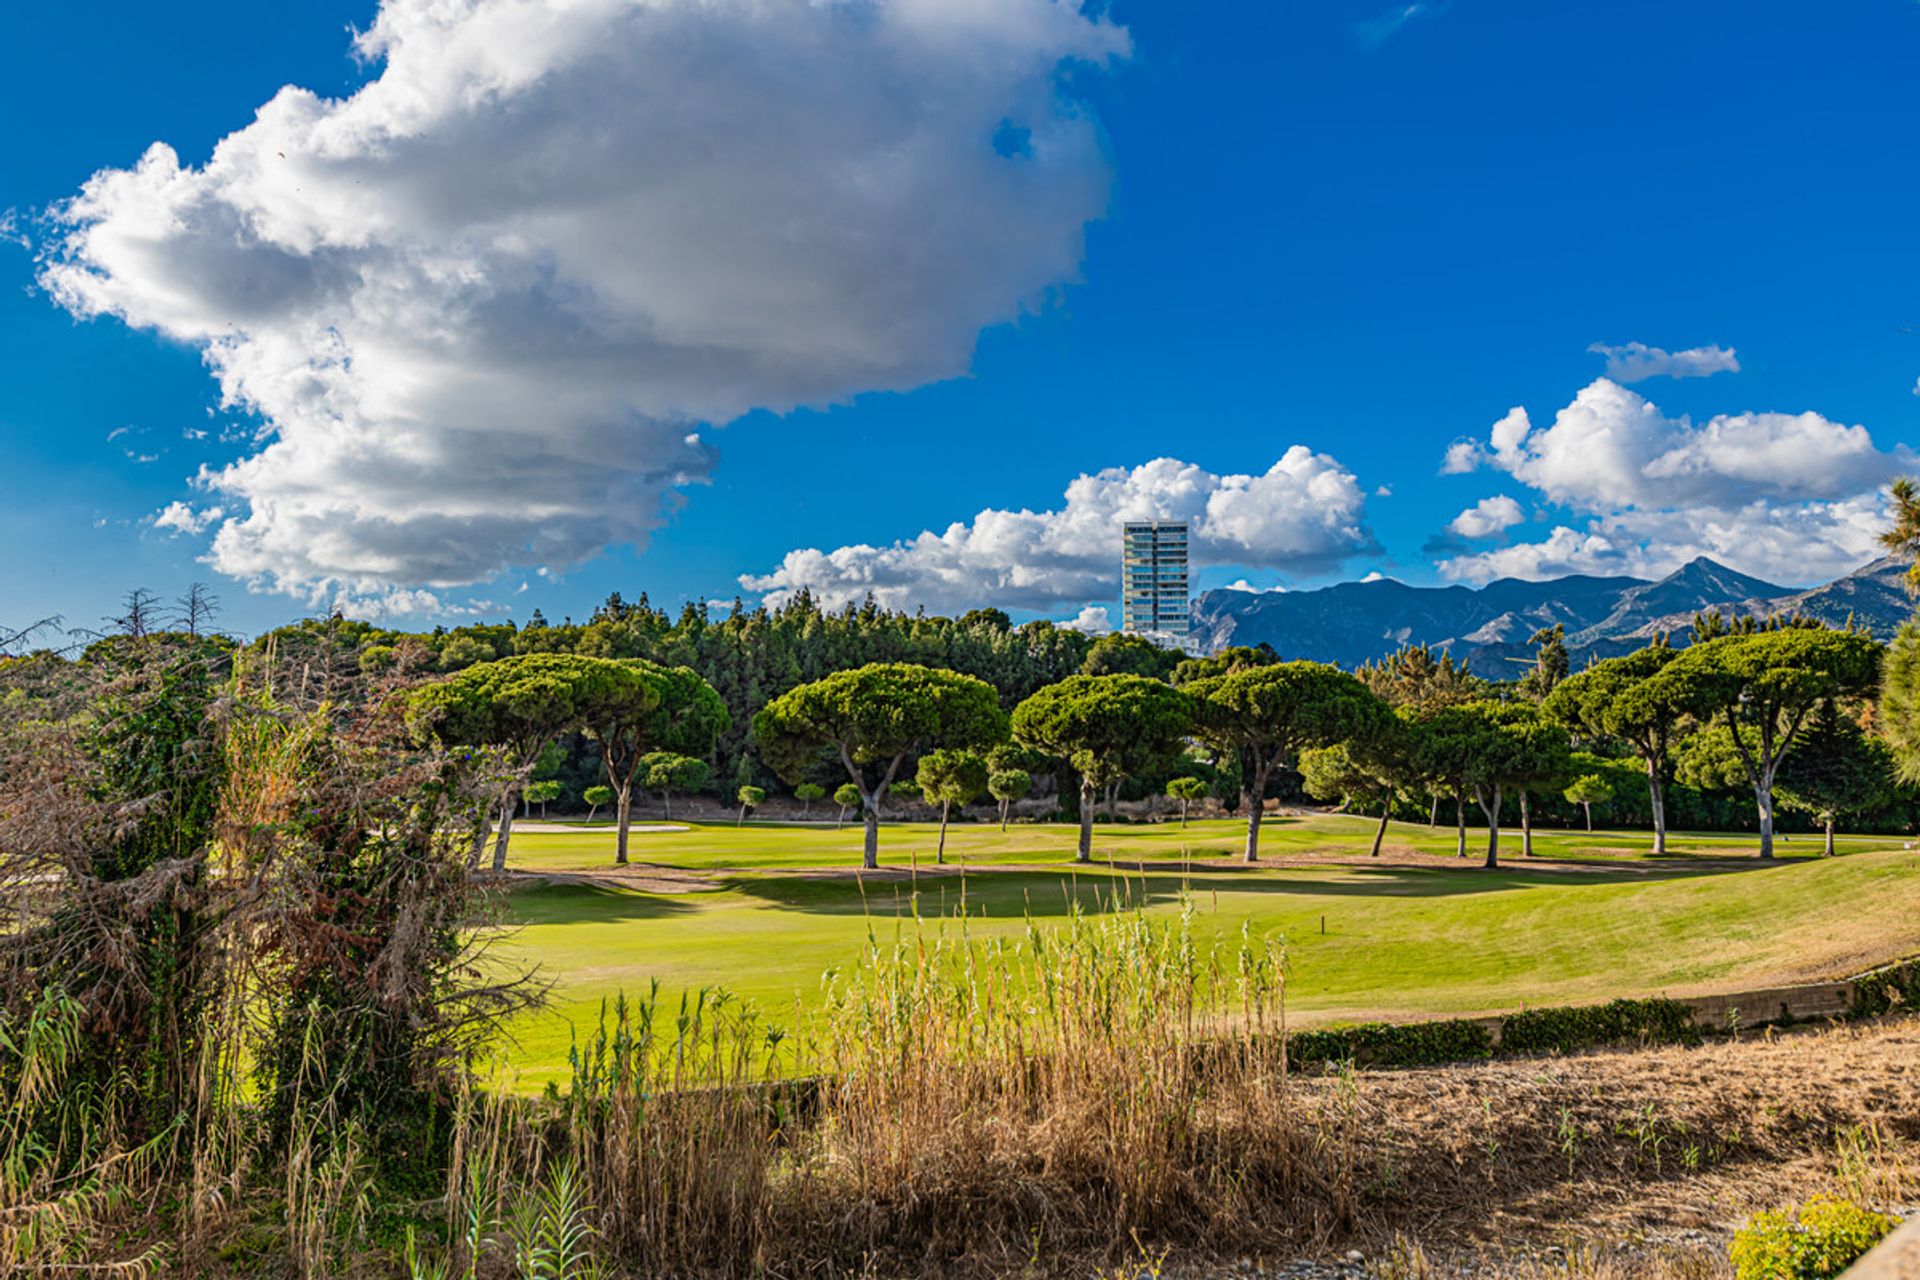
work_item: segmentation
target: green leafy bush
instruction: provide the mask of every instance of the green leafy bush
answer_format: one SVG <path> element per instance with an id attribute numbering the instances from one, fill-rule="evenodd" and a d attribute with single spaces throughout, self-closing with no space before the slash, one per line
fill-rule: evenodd
<path id="1" fill-rule="evenodd" d="M 1297 1064 L 1327 1063 L 1350 1060 L 1367 1066 L 1418 1066 L 1489 1058 L 1493 1050 L 1492 1037 L 1480 1023 L 1464 1020 L 1445 1020 L 1402 1025 L 1375 1023 L 1298 1033 L 1288 1039 L 1288 1059 Z"/>
<path id="2" fill-rule="evenodd" d="M 1621 999 L 1604 1005 L 1537 1009 L 1510 1015 L 1502 1020 L 1499 1045 L 1503 1053 L 1569 1052 L 1620 1043 L 1697 1045 L 1703 1032 L 1693 1023 L 1691 1007 L 1679 1001 L 1660 999 L 1636 1000 Z"/>
<path id="3" fill-rule="evenodd" d="M 1893 1229 L 1894 1219 L 1845 1200 L 1817 1196 L 1793 1213 L 1775 1210 L 1760 1213 L 1735 1235 L 1729 1254 L 1738 1280 L 1810 1280 L 1838 1276 Z"/>

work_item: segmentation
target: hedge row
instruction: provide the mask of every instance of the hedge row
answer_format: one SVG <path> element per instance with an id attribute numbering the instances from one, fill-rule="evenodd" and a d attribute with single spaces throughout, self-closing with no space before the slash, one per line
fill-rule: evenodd
<path id="1" fill-rule="evenodd" d="M 1493 1055 L 1493 1040 L 1482 1024 L 1465 1020 L 1447 1020 L 1402 1025 L 1375 1023 L 1297 1033 L 1287 1039 L 1288 1060 L 1297 1064 L 1324 1064 L 1350 1060 L 1363 1065 L 1388 1066 L 1418 1066 L 1484 1059 Z"/>
<path id="2" fill-rule="evenodd" d="M 1345 1062 L 1378 1066 L 1424 1066 L 1486 1059 L 1494 1056 L 1573 1052 L 1624 1044 L 1653 1045 L 1700 1044 L 1705 1031 L 1693 1022 L 1693 1010 L 1684 1002 L 1668 999 L 1619 999 L 1604 1005 L 1543 1008 L 1507 1015 L 1499 1020 L 1497 1038 L 1484 1022 L 1457 1019 L 1401 1025 L 1372 1023 L 1302 1032 L 1288 1037 L 1288 1057 L 1295 1064 L 1309 1065 Z M 1920 958 L 1901 962 L 1855 979 L 1851 1018 L 1877 1017 L 1896 1010 L 1920 1011 Z"/>
<path id="3" fill-rule="evenodd" d="M 1692 1009 L 1681 1001 L 1663 999 L 1621 1000 L 1598 1006 L 1544 1008 L 1508 1015 L 1500 1020 L 1497 1041 L 1485 1023 L 1458 1019 L 1401 1025 L 1374 1023 L 1302 1032 L 1288 1038 L 1288 1058 L 1296 1064 L 1309 1065 L 1348 1061 L 1371 1066 L 1421 1066 L 1487 1059 L 1498 1054 L 1566 1053 L 1627 1043 L 1646 1045 L 1699 1043 L 1703 1033 L 1692 1021 Z"/>
<path id="4" fill-rule="evenodd" d="M 1562 1052 L 1625 1043 L 1655 1045 L 1700 1043 L 1702 1032 L 1693 1022 L 1691 1006 L 1671 999 L 1620 999 L 1598 1006 L 1543 1008 L 1510 1015 L 1502 1019 L 1499 1043 L 1502 1051 L 1516 1054 Z"/>

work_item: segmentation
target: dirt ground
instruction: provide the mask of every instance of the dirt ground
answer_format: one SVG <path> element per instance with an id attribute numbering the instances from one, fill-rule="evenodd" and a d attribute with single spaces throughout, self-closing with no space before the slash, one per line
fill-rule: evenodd
<path id="1" fill-rule="evenodd" d="M 1318 1088 L 1348 1089 L 1382 1152 L 1372 1164 L 1372 1207 L 1360 1229 L 1369 1268 L 1409 1276 L 1568 1274 L 1605 1275 L 1722 1276 L 1730 1234 L 1759 1209 L 1796 1204 L 1817 1193 L 1841 1194 L 1901 1216 L 1920 1210 L 1920 1017 L 1745 1037 L 1706 1045 L 1362 1074 L 1356 1080 L 1321 1080 Z"/>

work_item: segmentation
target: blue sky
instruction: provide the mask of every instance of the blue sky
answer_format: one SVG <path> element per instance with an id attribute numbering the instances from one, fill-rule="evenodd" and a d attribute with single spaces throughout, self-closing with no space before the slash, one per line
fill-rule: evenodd
<path id="1" fill-rule="evenodd" d="M 910 175 L 897 215 L 915 229 L 958 213 L 939 248 L 952 272 L 915 278 L 892 312 L 893 250 L 816 266 L 753 258 L 754 278 L 702 283 L 731 263 L 691 261 L 697 296 L 646 314 L 729 336 L 791 297 L 846 287 L 876 298 L 871 318 L 801 370 L 761 377 L 766 356 L 841 320 L 796 309 L 796 329 L 754 336 L 755 363 L 689 387 L 686 359 L 635 358 L 646 422 L 628 429 L 582 411 L 570 457 L 584 489 L 600 486 L 595 449 L 628 467 L 548 540 L 540 513 L 568 481 L 563 459 L 536 457 L 543 420 L 488 425 L 508 461 L 526 448 L 531 514 L 501 515 L 518 501 L 510 465 L 480 476 L 429 525 L 402 517 L 441 495 L 430 466 L 411 495 L 380 451 L 215 492 L 190 481 L 259 454 L 261 416 L 224 408 L 192 325 L 166 309 L 177 277 L 101 249 L 85 264 L 112 280 L 91 320 L 51 294 L 28 248 L 0 251 L 1 452 L 11 500 L 0 509 L 0 623 L 56 612 L 86 624 L 134 584 L 170 595 L 201 578 L 223 594 L 228 625 L 254 630 L 330 598 L 405 619 L 584 614 L 612 588 L 664 602 L 733 596 L 744 574 L 776 593 L 802 583 L 949 609 L 970 601 L 1065 619 L 1110 600 L 1111 557 L 1085 540 L 1126 503 L 1195 503 L 1224 490 L 1202 583 L 1301 586 L 1379 571 L 1417 583 L 1582 570 L 1656 573 L 1701 552 L 1778 581 L 1815 581 L 1868 558 L 1880 484 L 1905 467 L 1920 421 L 1920 186 L 1919 3 L 1372 3 L 1113 4 L 1104 22 L 1045 37 L 1020 75 L 987 60 L 940 90 L 979 118 L 1034 121 L 1044 141 L 1007 189 Z M 0 204 L 42 248 L 60 231 L 39 213 L 164 140 L 190 172 L 286 83 L 342 99 L 383 75 L 383 61 L 353 58 L 350 29 L 374 24 L 374 2 L 292 5 L 70 3 L 13 17 Z M 802 43 L 789 25 L 699 34 L 701 80 L 730 89 L 693 139 L 711 152 L 684 189 L 719 192 L 749 246 L 799 210 L 849 215 L 801 190 L 860 141 L 925 108 L 908 54 L 796 143 L 829 153 L 772 176 L 749 136 L 837 75 L 833 42 Z M 557 66 L 544 115 L 683 70 L 636 34 L 630 67 Z M 270 287 L 207 232 L 165 250 L 225 307 Z M 652 188 L 621 187 L 656 233 L 597 245 L 607 271 L 651 251 L 645 289 L 687 260 Z M 508 407 L 552 398 L 578 348 L 530 340 L 516 330 L 510 350 L 550 366 L 474 394 Z M 346 480 L 378 488 L 398 522 L 378 540 L 336 505 L 292 519 L 290 496 Z M 1588 348 L 1632 342 L 1738 370 L 1640 379 Z M 477 172 L 524 140 L 524 116 L 460 121 Z M 488 414 L 447 391 L 420 430 L 445 459 L 473 447 L 460 413 Z M 266 168 L 261 201 L 304 201 L 301 217 L 361 216 Z M 1045 0 L 1006 0 L 1007 25 L 931 36 L 999 50 Z M 416 168 L 391 208 L 479 200 L 458 174 L 429 191 Z M 96 216 L 107 227 L 137 226 L 159 197 L 135 191 Z M 1068 502 L 1075 477 L 1165 458 L 1187 465 L 1097 482 Z M 304 309 L 291 340 L 336 333 L 357 359 L 357 316 L 315 327 Z M 910 543 L 991 508 L 1033 518 L 969 524 L 941 548 Z M 254 522 L 208 565 L 218 520 L 240 521 L 252 501 Z M 300 160 L 308 139 L 297 119 L 267 135 Z M 866 349 L 925 322 L 878 369 Z M 1294 464 L 1268 486 L 1218 478 L 1264 475 L 1299 445 Z M 860 224 L 874 243 L 897 231 L 892 209 Z"/>

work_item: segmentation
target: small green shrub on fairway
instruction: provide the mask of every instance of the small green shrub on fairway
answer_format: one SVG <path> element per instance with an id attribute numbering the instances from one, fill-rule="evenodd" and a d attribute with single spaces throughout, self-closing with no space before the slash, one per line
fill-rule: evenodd
<path id="1" fill-rule="evenodd" d="M 1775 1210 L 1760 1213 L 1735 1235 L 1729 1252 L 1738 1280 L 1818 1280 L 1839 1275 L 1893 1229 L 1894 1219 L 1845 1200 L 1816 1196 L 1793 1213 Z"/>

